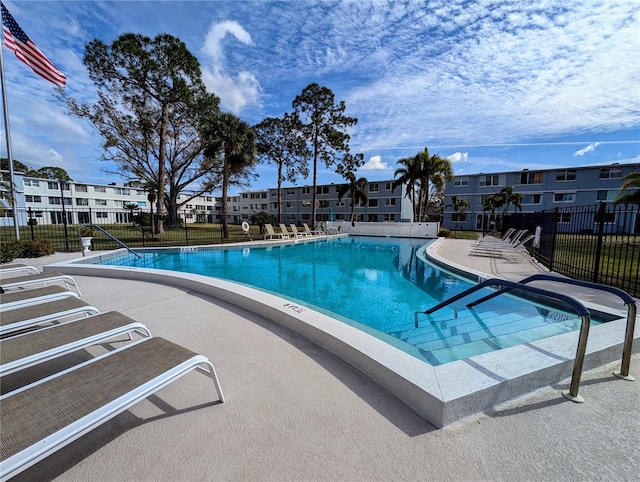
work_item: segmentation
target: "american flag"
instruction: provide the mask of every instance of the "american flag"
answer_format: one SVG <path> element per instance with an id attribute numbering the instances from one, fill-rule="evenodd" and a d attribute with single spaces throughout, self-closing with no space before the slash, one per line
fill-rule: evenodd
<path id="1" fill-rule="evenodd" d="M 66 84 L 66 76 L 51 62 L 47 58 L 38 48 L 34 43 L 25 33 L 5 7 L 4 3 L 0 2 L 5 45 L 15 53 L 16 57 L 22 61 L 27 65 L 37 74 L 61 88 L 64 88 Z"/>

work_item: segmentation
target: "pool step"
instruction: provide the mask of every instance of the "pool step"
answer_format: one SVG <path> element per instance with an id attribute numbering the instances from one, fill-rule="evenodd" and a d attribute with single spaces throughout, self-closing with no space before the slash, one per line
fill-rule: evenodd
<path id="1" fill-rule="evenodd" d="M 392 335 L 405 340 L 411 337 L 420 336 L 431 333 L 447 334 L 454 335 L 481 328 L 490 328 L 501 324 L 510 323 L 517 323 L 524 319 L 536 316 L 532 313 L 522 314 L 517 313 L 499 314 L 492 311 L 486 311 L 479 314 L 464 310 L 459 313 L 457 318 L 452 318 L 434 317 L 427 315 L 418 315 L 419 328 L 415 328 L 415 324 L 402 330 L 390 332 Z"/>
<path id="2" fill-rule="evenodd" d="M 581 320 L 577 318 L 571 320 L 558 322 L 551 324 L 538 325 L 523 329 L 512 327 L 510 332 L 508 326 L 504 326 L 492 336 L 485 336 L 482 332 L 469 333 L 464 336 L 451 337 L 446 340 L 440 339 L 415 344 L 421 351 L 428 352 L 434 357 L 438 359 L 456 354 L 456 359 L 463 353 L 466 357 L 509 347 L 580 329 Z"/>

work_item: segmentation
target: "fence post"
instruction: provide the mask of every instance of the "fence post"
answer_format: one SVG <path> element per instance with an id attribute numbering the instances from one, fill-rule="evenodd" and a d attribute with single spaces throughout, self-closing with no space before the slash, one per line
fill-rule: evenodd
<path id="1" fill-rule="evenodd" d="M 28 210 L 28 224 L 30 228 L 31 239 L 32 241 L 35 240 L 34 229 L 33 223 L 32 221 L 33 217 L 33 213 L 31 207 L 29 207 Z"/>
<path id="2" fill-rule="evenodd" d="M 551 225 L 552 225 L 551 246 L 551 250 L 549 260 L 549 270 L 552 271 L 554 270 L 554 263 L 556 250 L 555 249 L 556 244 L 557 240 L 557 228 L 558 222 L 557 222 L 559 215 L 559 208 L 555 206 L 554 210 Z"/>
<path id="3" fill-rule="evenodd" d="M 602 250 L 603 236 L 604 232 L 605 216 L 606 204 L 601 201 L 598 212 L 597 217 L 599 223 L 598 228 L 598 232 L 596 249 L 594 265 L 593 270 L 593 277 L 592 281 L 598 284 L 600 264 Z"/>
<path id="4" fill-rule="evenodd" d="M 185 245 L 188 246 L 189 246 L 188 234 L 188 230 L 187 226 L 186 215 L 184 221 L 185 235 Z"/>

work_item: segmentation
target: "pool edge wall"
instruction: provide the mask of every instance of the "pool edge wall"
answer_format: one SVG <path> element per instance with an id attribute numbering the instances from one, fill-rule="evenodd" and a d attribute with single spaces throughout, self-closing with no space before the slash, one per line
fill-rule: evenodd
<path id="1" fill-rule="evenodd" d="M 490 411 L 497 405 L 563 381 L 571 376 L 577 341 L 577 331 L 434 367 L 376 338 L 339 321 L 308 308 L 299 313 L 293 310 L 287 300 L 243 285 L 205 276 L 159 270 L 93 265 L 78 262 L 82 259 L 44 266 L 44 270 L 54 270 L 74 275 L 127 279 L 171 285 L 215 297 L 253 312 L 293 330 L 356 368 L 396 396 L 420 415 L 440 429 L 472 416 Z M 584 364 L 584 371 L 621 359 L 626 320 L 620 319 L 592 328 Z M 634 335 L 635 340 L 640 339 L 640 323 Z M 639 352 L 637 342 L 633 353 Z M 598 336 L 597 331 L 603 332 L 605 336 Z M 513 360 L 518 360 L 518 365 L 514 365 Z"/>

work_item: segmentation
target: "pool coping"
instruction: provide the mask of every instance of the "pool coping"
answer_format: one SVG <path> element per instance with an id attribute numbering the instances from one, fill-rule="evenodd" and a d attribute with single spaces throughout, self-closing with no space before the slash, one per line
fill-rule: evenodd
<path id="1" fill-rule="evenodd" d="M 79 262 L 94 258 L 107 259 L 127 252 L 122 249 L 104 254 L 98 254 L 45 266 L 44 271 L 58 271 L 72 275 L 127 279 L 172 285 L 221 299 L 241 307 L 289 328 L 352 365 L 392 393 L 423 417 L 438 427 L 445 427 L 469 417 L 492 410 L 498 404 L 522 397 L 535 391 L 562 382 L 571 376 L 577 344 L 578 332 L 571 332 L 437 366 L 431 366 L 387 343 L 333 318 L 266 292 L 228 281 L 195 274 L 140 268 L 89 265 Z M 626 312 L 592 304 L 588 307 L 619 315 L 619 319 L 592 327 L 585 357 L 583 372 L 620 359 L 626 326 Z M 492 277 L 456 264 L 437 256 L 440 239 L 433 242 L 427 249 L 427 256 L 433 261 L 469 278 Z M 640 323 L 636 323 L 634 341 L 640 339 Z M 245 242 L 216 247 L 221 248 L 246 246 Z M 275 243 L 252 243 L 252 247 Z"/>

